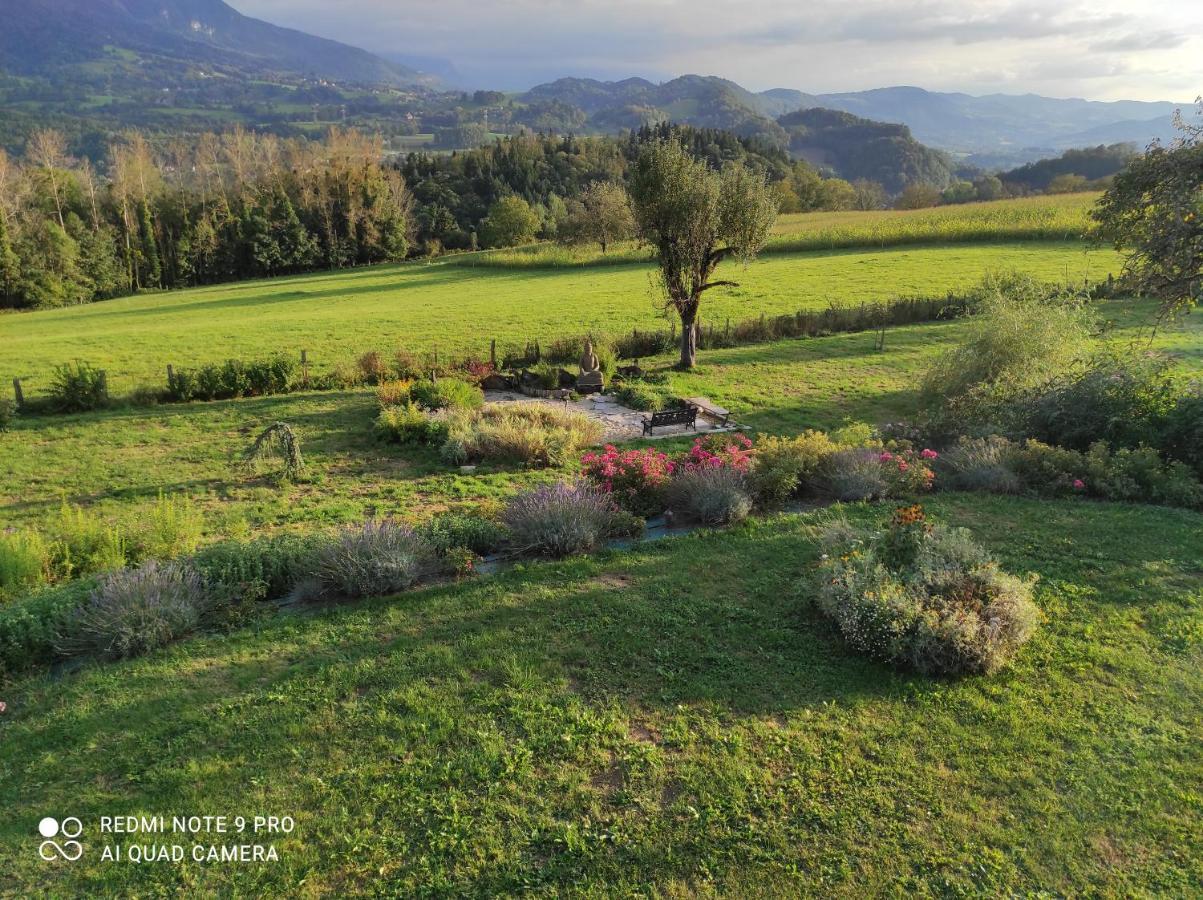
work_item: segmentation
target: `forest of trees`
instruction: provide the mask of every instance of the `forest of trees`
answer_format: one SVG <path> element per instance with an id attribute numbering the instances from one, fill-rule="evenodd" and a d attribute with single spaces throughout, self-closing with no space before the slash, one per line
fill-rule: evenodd
<path id="1" fill-rule="evenodd" d="M 878 181 L 829 177 L 762 137 L 740 137 L 726 131 L 663 123 L 644 126 L 621 137 L 582 137 L 522 133 L 470 150 L 443 154 L 415 153 L 389 164 L 381 137 L 334 128 L 320 141 L 235 130 L 182 138 L 125 133 L 94 160 L 71 157 L 62 133 L 47 128 L 33 132 L 20 159 L 0 152 L 0 307 L 43 308 L 86 302 L 134 292 L 399 260 L 412 255 L 515 245 L 539 238 L 601 244 L 630 237 L 629 215 L 619 195 L 642 145 L 671 137 L 715 171 L 735 161 L 766 177 L 782 212 L 916 207 L 990 199 L 1031 190 L 984 175 L 943 188 L 916 180 L 893 199 Z M 1116 147 L 1083 152 L 1092 162 L 1116 164 Z M 1050 191 L 1071 176 L 1062 173 L 1043 187 Z"/>
<path id="2" fill-rule="evenodd" d="M 409 196 L 399 172 L 384 165 L 380 139 L 348 131 L 331 131 L 324 141 L 286 140 L 237 129 L 222 135 L 206 134 L 153 147 L 140 133 L 130 133 L 109 147 L 102 175 L 91 161 L 69 158 L 62 135 L 52 130 L 35 131 L 21 161 L 0 153 L 0 306 L 45 308 L 85 302 L 131 292 L 402 259 L 407 255 L 410 226 Z"/>

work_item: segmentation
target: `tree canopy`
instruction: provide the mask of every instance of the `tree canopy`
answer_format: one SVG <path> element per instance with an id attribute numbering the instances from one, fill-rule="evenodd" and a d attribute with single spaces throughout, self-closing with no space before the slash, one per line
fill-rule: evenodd
<path id="1" fill-rule="evenodd" d="M 735 286 L 736 282 L 713 280 L 714 272 L 721 261 L 731 255 L 747 263 L 764 246 L 777 214 L 777 202 L 763 176 L 738 163 L 730 163 L 717 171 L 690 154 L 679 141 L 663 140 L 644 146 L 632 168 L 630 189 L 638 234 L 655 248 L 666 304 L 680 316 L 682 327 L 680 367 L 689 368 L 696 363 L 696 320 L 703 292 L 719 286 Z"/>

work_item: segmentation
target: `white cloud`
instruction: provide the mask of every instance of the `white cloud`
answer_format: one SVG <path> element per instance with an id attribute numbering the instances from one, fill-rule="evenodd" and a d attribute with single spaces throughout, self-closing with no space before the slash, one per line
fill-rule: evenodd
<path id="1" fill-rule="evenodd" d="M 904 3 L 881 0 L 819 0 L 807 4 L 774 0 L 732 3 L 727 0 L 451 0 L 433 3 L 369 0 L 231 0 L 242 12 L 381 52 L 446 57 L 476 86 L 521 87 L 562 75 L 670 77 L 687 72 L 723 75 L 755 89 L 789 87 L 812 92 L 851 90 L 896 84 L 913 84 L 936 90 L 1035 92 L 1056 96 L 1082 95 L 1102 99 L 1191 99 L 1203 89 L 1203 5 L 1194 0 L 1171 0 L 1137 9 L 1129 0 L 918 0 Z"/>

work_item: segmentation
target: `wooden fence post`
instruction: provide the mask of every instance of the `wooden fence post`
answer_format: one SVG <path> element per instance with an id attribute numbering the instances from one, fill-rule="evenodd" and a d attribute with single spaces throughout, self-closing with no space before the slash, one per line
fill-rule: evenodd
<path id="1" fill-rule="evenodd" d="M 24 396 L 20 378 L 14 378 L 13 383 L 16 405 L 18 409 L 22 408 L 24 405 Z"/>
<path id="2" fill-rule="evenodd" d="M 492 368 L 496 371 L 497 367 L 496 344 L 496 339 L 492 339 L 490 343 L 490 360 Z"/>
<path id="3" fill-rule="evenodd" d="M 309 389 L 309 376 L 307 350 L 301 349 L 300 360 L 302 371 L 302 383 L 305 389 Z"/>
<path id="4" fill-rule="evenodd" d="M 99 372 L 99 384 L 102 397 L 107 399 L 109 394 L 108 388 L 107 373 L 106 369 Z"/>

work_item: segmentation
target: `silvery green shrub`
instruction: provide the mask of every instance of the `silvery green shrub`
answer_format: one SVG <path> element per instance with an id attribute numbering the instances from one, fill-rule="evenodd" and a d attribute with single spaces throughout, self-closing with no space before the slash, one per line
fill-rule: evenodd
<path id="1" fill-rule="evenodd" d="M 630 529 L 633 519 L 618 507 L 609 496 L 584 484 L 557 483 L 536 488 L 518 495 L 511 500 L 502 514 L 502 521 L 509 528 L 511 543 L 519 550 L 559 557 L 590 550 L 606 538 Z"/>
<path id="2" fill-rule="evenodd" d="M 747 483 L 747 476 L 739 470 L 726 466 L 714 466 L 676 472 L 669 484 L 668 491 L 669 506 L 676 513 L 693 520 L 713 525 L 731 524 L 747 517 L 752 507 L 752 499 Z"/>
<path id="3" fill-rule="evenodd" d="M 198 628 L 211 605 L 211 594 L 202 576 L 191 567 L 176 563 L 161 563 L 152 560 L 137 568 L 124 568 L 101 577 L 92 593 L 77 609 L 67 625 L 61 643 L 66 652 L 94 652 L 111 657 L 131 657 L 159 648 L 188 634 Z"/>
<path id="4" fill-rule="evenodd" d="M 411 587 L 437 571 L 438 563 L 434 549 L 425 539 L 409 527 L 387 520 L 379 520 L 344 529 L 319 554 L 315 575 L 325 593 L 350 598 L 382 596 L 398 592 Z"/>

